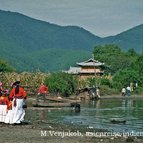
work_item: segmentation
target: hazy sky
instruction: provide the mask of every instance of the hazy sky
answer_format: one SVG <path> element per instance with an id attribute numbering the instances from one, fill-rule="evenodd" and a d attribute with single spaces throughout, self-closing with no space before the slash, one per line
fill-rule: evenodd
<path id="1" fill-rule="evenodd" d="M 3 10 L 7 10 L 21 13 L 34 18 L 46 21 L 52 23 L 64 26 L 71 25 L 80 26 L 94 34 L 101 37 L 109 36 L 118 34 L 122 32 L 140 24 L 143 24 L 143 0 L 0 0 L 0 9 Z"/>

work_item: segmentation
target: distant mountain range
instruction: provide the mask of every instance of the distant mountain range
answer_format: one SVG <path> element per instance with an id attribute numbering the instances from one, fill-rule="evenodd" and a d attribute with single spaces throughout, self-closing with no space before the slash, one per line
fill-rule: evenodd
<path id="1" fill-rule="evenodd" d="M 69 68 L 69 66 L 74 66 L 76 62 L 79 62 L 86 59 L 90 58 L 94 47 L 100 44 L 108 44 L 113 43 L 119 45 L 123 50 L 127 50 L 133 48 L 138 52 L 143 52 L 143 39 L 142 41 L 143 33 L 143 25 L 140 25 L 129 30 L 114 36 L 103 38 L 94 35 L 88 31 L 80 27 L 76 26 L 61 26 L 38 20 L 34 19 L 18 13 L 0 10 L 0 59 L 4 59 L 8 61 L 19 71 L 30 71 L 38 69 L 42 71 L 54 71 L 65 70 Z"/>

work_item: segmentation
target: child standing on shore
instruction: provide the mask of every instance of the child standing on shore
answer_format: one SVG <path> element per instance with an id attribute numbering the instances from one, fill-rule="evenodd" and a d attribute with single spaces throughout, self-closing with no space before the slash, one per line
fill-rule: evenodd
<path id="1" fill-rule="evenodd" d="M 126 90 L 124 86 L 121 91 L 122 96 L 125 96 L 126 92 Z"/>

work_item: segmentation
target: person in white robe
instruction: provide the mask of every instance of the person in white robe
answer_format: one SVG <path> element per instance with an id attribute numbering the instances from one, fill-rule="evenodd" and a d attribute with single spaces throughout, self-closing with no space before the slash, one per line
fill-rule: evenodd
<path id="1" fill-rule="evenodd" d="M 25 110 L 23 108 L 24 100 L 26 99 L 27 95 L 25 91 L 21 86 L 20 88 L 20 81 L 16 81 L 13 85 L 13 88 L 10 93 L 10 96 L 9 96 L 12 101 L 12 110 L 9 110 L 7 116 L 5 123 L 16 124 L 20 124 L 23 120 L 24 122 Z"/>

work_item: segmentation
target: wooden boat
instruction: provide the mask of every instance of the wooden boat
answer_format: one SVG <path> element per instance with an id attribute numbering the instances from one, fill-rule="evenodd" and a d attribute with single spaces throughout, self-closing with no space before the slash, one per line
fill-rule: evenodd
<path id="1" fill-rule="evenodd" d="M 67 103 L 55 102 L 52 103 L 48 102 L 50 103 L 46 102 L 37 102 L 39 103 L 33 102 L 33 106 L 36 107 L 71 107 L 71 103 Z"/>
<path id="2" fill-rule="evenodd" d="M 39 102 L 36 102 L 36 98 L 32 103 L 33 107 L 50 107 L 48 108 L 52 107 L 50 108 L 57 107 L 57 108 L 60 107 L 73 107 L 75 110 L 75 112 L 80 112 L 80 104 L 78 104 L 82 101 L 78 100 L 65 99 L 61 98 L 61 99 L 56 98 L 52 98 L 48 97 L 45 102 L 43 100 L 39 100 Z"/>
<path id="3" fill-rule="evenodd" d="M 44 107 L 53 108 L 57 108 L 62 107 L 60 108 L 65 107 L 72 107 L 75 111 L 76 112 L 80 112 L 80 104 L 75 102 L 70 103 L 69 101 L 69 103 L 65 103 L 55 102 L 52 103 L 48 102 L 50 103 L 46 102 L 37 102 L 39 103 L 36 102 L 31 103 L 33 104 L 33 107 Z"/>
<path id="4" fill-rule="evenodd" d="M 70 103 L 74 102 L 79 103 L 82 101 L 80 100 L 71 99 L 65 98 L 58 98 L 46 97 L 46 100 L 54 102 L 68 103 L 70 102 Z"/>
<path id="5" fill-rule="evenodd" d="M 72 101 L 68 102 L 49 102 L 45 101 L 45 102 L 41 100 L 40 99 L 38 103 L 37 104 L 36 100 L 32 102 L 32 105 L 35 107 L 73 107 L 79 104 L 80 106 L 79 102 L 74 101 L 70 102 Z"/>

